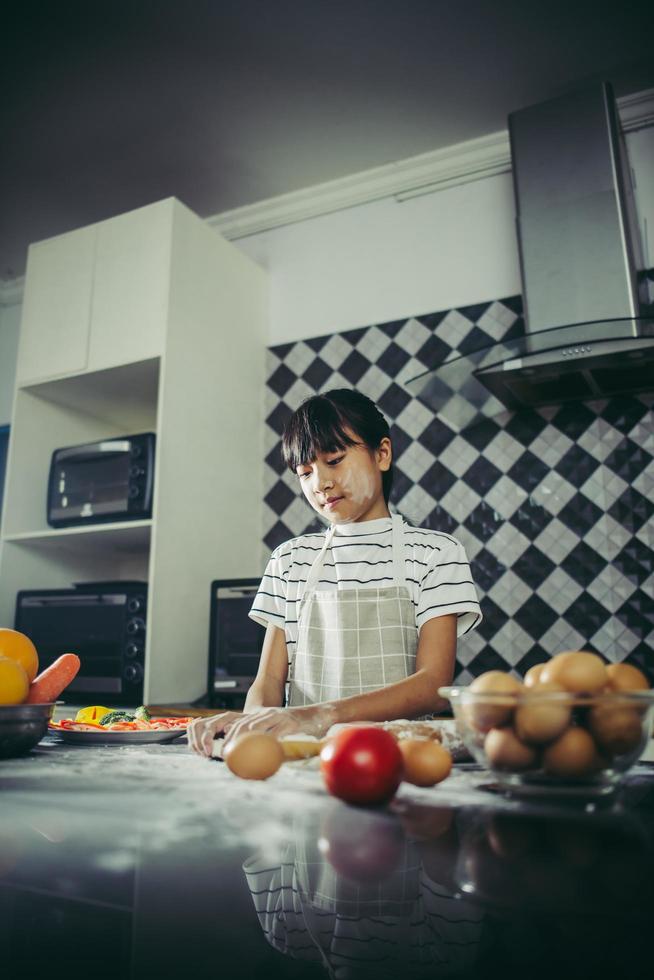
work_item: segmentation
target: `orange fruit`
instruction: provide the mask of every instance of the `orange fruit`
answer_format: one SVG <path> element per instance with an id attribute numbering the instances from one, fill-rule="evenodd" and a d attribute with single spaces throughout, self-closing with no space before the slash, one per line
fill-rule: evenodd
<path id="1" fill-rule="evenodd" d="M 23 703 L 27 697 L 30 685 L 27 674 L 21 664 L 10 658 L 0 656 L 0 705 L 15 705 Z"/>
<path id="2" fill-rule="evenodd" d="M 25 634 L 9 628 L 0 628 L 0 657 L 7 657 L 16 661 L 21 664 L 27 674 L 30 684 L 34 679 L 38 672 L 39 663 L 36 649 L 32 641 Z"/>

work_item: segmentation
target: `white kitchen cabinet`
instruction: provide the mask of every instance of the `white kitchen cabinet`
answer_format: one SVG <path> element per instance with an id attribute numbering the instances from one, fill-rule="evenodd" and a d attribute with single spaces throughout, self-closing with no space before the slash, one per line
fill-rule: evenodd
<path id="1" fill-rule="evenodd" d="M 170 267 L 174 214 L 174 200 L 168 200 L 98 223 L 90 329 L 88 365 L 90 371 L 160 355 L 164 348 L 170 280 Z"/>
<path id="2" fill-rule="evenodd" d="M 68 374 L 84 370 L 87 363 L 90 313 L 91 306 L 96 235 L 96 226 L 92 226 L 35 244 L 29 248 L 17 364 L 17 380 L 21 383 Z"/>
<path id="3" fill-rule="evenodd" d="M 65 587 L 75 582 L 127 579 L 148 580 L 149 596 L 145 658 L 144 700 L 152 704 L 194 700 L 206 691 L 210 584 L 213 579 L 249 577 L 260 573 L 260 513 L 263 460 L 263 401 L 268 277 L 261 268 L 173 198 L 95 227 L 92 237 L 98 245 L 86 363 L 74 362 L 65 373 L 43 379 L 49 362 L 35 360 L 17 379 L 8 461 L 0 554 L 0 626 L 13 626 L 16 594 L 19 590 Z M 52 451 L 62 446 L 152 430 L 157 436 L 153 512 L 151 520 L 63 529 L 49 528 L 46 519 L 47 478 Z M 61 252 L 55 252 L 51 280 L 61 282 Z M 39 264 L 39 282 L 48 278 Z"/>
<path id="4" fill-rule="evenodd" d="M 164 346 L 169 295 L 170 262 L 176 201 L 171 198 L 31 246 L 29 251 L 17 376 L 22 383 L 40 381 L 84 371 L 91 371 L 161 355 Z"/>

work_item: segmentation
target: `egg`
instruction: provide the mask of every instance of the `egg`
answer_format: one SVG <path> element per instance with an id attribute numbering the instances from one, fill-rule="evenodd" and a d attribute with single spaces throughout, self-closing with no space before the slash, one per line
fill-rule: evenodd
<path id="1" fill-rule="evenodd" d="M 537 760 L 537 753 L 534 748 L 523 743 L 516 735 L 511 727 L 505 728 L 493 728 L 487 734 L 484 741 L 484 749 L 491 768 L 514 772 L 521 771 L 533 767 Z"/>
<path id="2" fill-rule="evenodd" d="M 639 669 L 627 663 L 615 663 L 607 666 L 608 684 L 610 690 L 615 692 L 644 690 L 648 690 L 650 686 L 647 678 Z"/>
<path id="3" fill-rule="evenodd" d="M 274 736 L 261 732 L 249 732 L 228 741 L 224 753 L 224 758 L 227 765 L 232 772 L 241 778 L 259 780 L 266 779 L 276 773 L 284 760 L 284 753 L 279 742 Z"/>
<path id="4" fill-rule="evenodd" d="M 553 682 L 561 685 L 565 690 L 580 694 L 592 694 L 600 692 L 608 682 L 607 668 L 603 660 L 596 654 L 583 651 L 568 651 L 555 655 L 544 667 L 541 673 L 539 682 Z"/>
<path id="5" fill-rule="evenodd" d="M 542 759 L 543 768 L 550 774 L 560 776 L 582 776 L 594 771 L 602 765 L 594 740 L 585 729 L 578 727 L 570 727 L 562 735 L 544 749 Z"/>
<path id="6" fill-rule="evenodd" d="M 599 703 L 592 706 L 588 714 L 588 725 L 600 749 L 612 755 L 621 755 L 633 751 L 640 743 L 643 733 L 642 718 L 637 710 L 624 703 L 611 704 L 605 703 Z"/>
<path id="7" fill-rule="evenodd" d="M 402 739 L 398 743 L 403 759 L 403 778 L 407 781 L 416 785 L 425 787 L 434 785 L 445 779 L 450 773 L 452 766 L 452 758 L 450 754 L 439 742 L 432 739 Z"/>
<path id="8" fill-rule="evenodd" d="M 533 687 L 539 682 L 542 671 L 545 665 L 544 663 L 538 663 L 531 667 L 524 675 L 523 682 L 526 687 Z"/>
<path id="9" fill-rule="evenodd" d="M 541 694 L 567 694 L 562 686 L 553 682 L 542 682 L 524 692 L 521 702 L 515 709 L 514 723 L 517 736 L 524 741 L 536 744 L 546 743 L 558 737 L 570 725 L 572 706 L 554 698 L 540 697 Z"/>
<path id="10" fill-rule="evenodd" d="M 510 722 L 515 704 L 515 695 L 519 694 L 523 689 L 521 682 L 508 673 L 497 670 L 492 670 L 476 677 L 468 689 L 476 695 L 488 694 L 493 695 L 505 694 L 509 696 L 505 699 L 491 697 L 486 701 L 464 704 L 464 712 L 471 725 L 483 732 L 499 727 Z"/>

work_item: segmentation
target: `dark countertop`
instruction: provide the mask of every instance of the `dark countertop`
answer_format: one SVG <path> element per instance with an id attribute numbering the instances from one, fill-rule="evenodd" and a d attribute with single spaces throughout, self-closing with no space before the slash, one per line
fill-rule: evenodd
<path id="1" fill-rule="evenodd" d="M 193 756 L 184 743 L 132 746 L 72 746 L 49 735 L 28 757 L 0 762 L 0 963 L 7 979 L 72 977 L 90 972 L 94 980 L 207 976 L 226 978 L 415 978 L 516 976 L 564 978 L 650 976 L 654 952 L 654 767 L 636 766 L 615 800 L 599 805 L 518 802 L 494 791 L 488 774 L 473 767 L 458 767 L 441 786 L 423 790 L 403 784 L 391 806 L 377 810 L 348 807 L 325 794 L 315 760 L 289 764 L 265 784 L 237 780 L 223 764 Z"/>

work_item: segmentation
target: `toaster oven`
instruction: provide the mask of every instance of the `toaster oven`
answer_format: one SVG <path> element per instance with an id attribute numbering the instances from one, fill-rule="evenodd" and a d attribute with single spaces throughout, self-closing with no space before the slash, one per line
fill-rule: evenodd
<path id="1" fill-rule="evenodd" d="M 155 435 L 150 432 L 57 449 L 52 455 L 47 496 L 47 521 L 53 528 L 115 521 L 143 519 L 151 517 L 154 476 Z"/>

